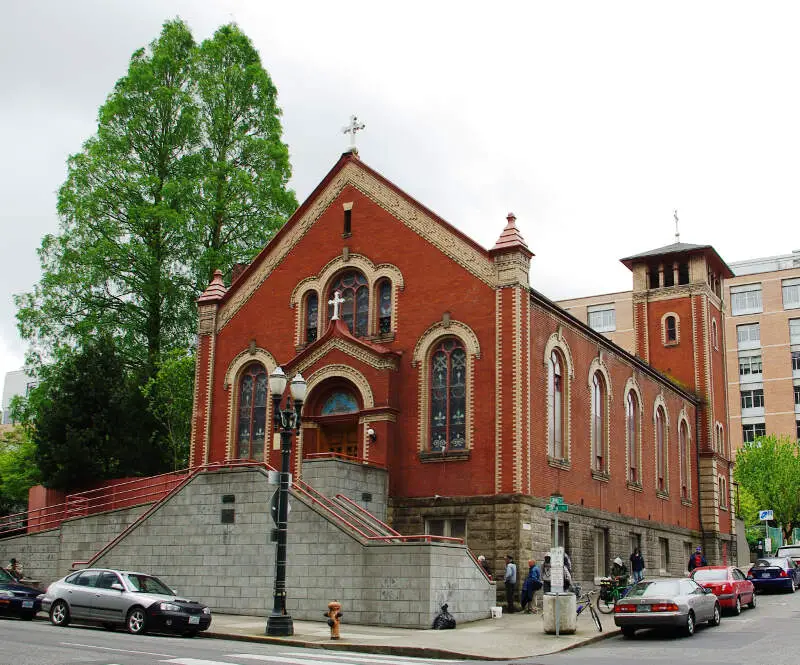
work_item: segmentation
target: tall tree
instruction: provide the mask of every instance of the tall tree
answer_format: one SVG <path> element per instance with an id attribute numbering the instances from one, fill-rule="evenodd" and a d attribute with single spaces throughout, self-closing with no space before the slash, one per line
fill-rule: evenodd
<path id="1" fill-rule="evenodd" d="M 197 154 L 192 243 L 204 251 L 197 252 L 194 273 L 198 280 L 197 289 L 205 288 L 217 268 L 225 269 L 239 262 L 249 262 L 281 226 L 298 205 L 294 193 L 286 187 L 291 174 L 288 149 L 281 139 L 280 109 L 277 104 L 277 91 L 249 38 L 235 25 L 225 25 L 200 45 L 195 63 L 201 133 L 201 146 Z"/>
<path id="2" fill-rule="evenodd" d="M 251 259 L 297 205 L 294 195 L 286 186 L 290 173 L 287 148 L 282 142 L 276 91 L 248 38 L 236 26 L 225 26 L 198 48 L 185 22 L 167 21 L 158 39 L 133 54 L 127 75 L 120 79 L 99 113 L 98 131 L 68 163 L 68 176 L 59 193 L 60 234 L 44 237 L 39 253 L 43 276 L 32 292 L 17 297 L 19 332 L 31 343 L 32 357 L 52 357 L 61 345 L 74 346 L 99 332 L 113 334 L 128 365 L 145 367 L 145 379 L 155 376 L 162 352 L 191 346 L 195 330 L 195 300 L 216 268 L 230 272 L 234 263 Z"/>
<path id="3" fill-rule="evenodd" d="M 742 448 L 737 452 L 734 477 L 754 498 L 762 509 L 769 509 L 773 510 L 775 520 L 781 524 L 787 541 L 791 541 L 792 529 L 800 523 L 800 445 L 798 441 L 783 437 L 768 436 L 759 438 L 752 442 L 745 442 Z"/>
<path id="4" fill-rule="evenodd" d="M 27 503 L 29 489 L 40 482 L 38 467 L 35 462 L 35 446 L 30 438 L 27 430 L 20 426 L 4 432 L 0 433 L 0 515 L 4 515 L 10 512 L 20 512 L 24 510 Z"/>
<path id="5" fill-rule="evenodd" d="M 33 292 L 17 298 L 19 324 L 22 335 L 48 353 L 61 344 L 74 345 L 100 331 L 117 336 L 130 363 L 143 364 L 152 375 L 163 346 L 188 345 L 193 318 L 191 299 L 194 283 L 183 266 L 181 236 L 187 225 L 186 200 L 188 156 L 198 143 L 197 112 L 191 70 L 195 44 L 187 26 L 181 20 L 166 22 L 158 39 L 133 54 L 127 75 L 120 79 L 99 113 L 98 133 L 85 143 L 81 152 L 69 158 L 67 179 L 59 191 L 58 210 L 61 220 L 61 234 L 45 236 L 39 251 L 44 276 Z"/>
<path id="6" fill-rule="evenodd" d="M 139 388 L 140 378 L 127 371 L 110 335 L 84 342 L 79 350 L 64 357 L 58 365 L 51 367 L 46 378 L 33 390 L 29 400 L 37 465 L 46 486 L 64 490 L 80 488 L 101 480 L 132 475 L 150 475 L 164 471 L 168 466 L 163 449 L 152 435 L 156 428 L 149 418 L 146 401 Z"/>

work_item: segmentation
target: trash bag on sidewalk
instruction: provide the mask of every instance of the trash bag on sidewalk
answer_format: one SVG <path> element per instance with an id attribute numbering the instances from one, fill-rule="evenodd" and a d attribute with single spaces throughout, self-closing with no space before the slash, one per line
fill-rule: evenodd
<path id="1" fill-rule="evenodd" d="M 446 629 L 454 629 L 456 626 L 456 621 L 452 615 L 448 611 L 448 604 L 443 604 L 440 612 L 433 621 L 432 628 L 437 630 Z"/>

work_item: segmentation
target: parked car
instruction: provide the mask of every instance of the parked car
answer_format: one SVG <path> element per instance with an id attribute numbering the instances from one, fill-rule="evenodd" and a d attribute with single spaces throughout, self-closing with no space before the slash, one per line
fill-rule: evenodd
<path id="1" fill-rule="evenodd" d="M 757 591 L 772 589 L 782 589 L 794 593 L 800 585 L 800 569 L 790 557 L 767 557 L 756 560 L 746 576 L 752 581 Z"/>
<path id="2" fill-rule="evenodd" d="M 732 610 L 735 615 L 739 615 L 743 604 L 747 604 L 749 608 L 754 609 L 757 603 L 754 585 L 741 570 L 735 567 L 717 566 L 705 566 L 694 569 L 691 576 L 698 584 L 711 590 L 717 597 L 723 609 Z"/>
<path id="3" fill-rule="evenodd" d="M 30 621 L 41 608 L 41 601 L 39 597 L 42 593 L 40 589 L 19 581 L 4 569 L 0 567 L 0 614 L 7 616 L 15 616 Z"/>
<path id="4" fill-rule="evenodd" d="M 721 619 L 721 609 L 719 601 L 712 591 L 701 586 L 691 578 L 657 578 L 643 580 L 632 587 L 626 596 L 618 601 L 614 610 L 614 620 L 626 638 L 633 638 L 636 630 L 642 628 L 671 628 L 681 630 L 686 636 L 693 636 L 697 623 L 706 622 L 712 626 L 719 626 Z"/>
<path id="5" fill-rule="evenodd" d="M 784 557 L 791 558 L 796 565 L 800 566 L 800 545 L 786 545 L 778 548 L 775 554 L 775 556 L 780 558 Z"/>
<path id="6" fill-rule="evenodd" d="M 86 569 L 71 574 L 51 584 L 42 599 L 42 609 L 48 612 L 51 622 L 57 626 L 66 626 L 71 622 L 100 624 L 110 630 L 124 625 L 131 634 L 141 634 L 148 631 L 161 632 L 175 632 L 190 637 L 209 628 L 211 621 L 211 609 L 196 601 L 179 598 L 177 593 L 156 577 L 143 573 L 103 569 Z"/>

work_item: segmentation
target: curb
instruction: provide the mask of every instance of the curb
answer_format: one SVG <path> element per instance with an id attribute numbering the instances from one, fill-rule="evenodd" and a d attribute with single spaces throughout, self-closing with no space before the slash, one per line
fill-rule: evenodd
<path id="1" fill-rule="evenodd" d="M 452 659 L 482 661 L 497 661 L 498 657 L 463 653 L 441 649 L 426 647 L 400 646 L 350 643 L 346 641 L 313 642 L 297 639 L 248 634 L 229 634 L 217 632 L 200 632 L 197 637 L 247 642 L 336 651 L 345 651 L 405 657 L 440 659 Z M 571 650 L 592 644 L 621 634 L 621 630 L 617 629 L 604 633 L 595 635 L 580 642 L 569 644 L 563 647 L 541 653 L 533 653 L 512 658 L 498 659 L 509 661 L 553 654 Z"/>

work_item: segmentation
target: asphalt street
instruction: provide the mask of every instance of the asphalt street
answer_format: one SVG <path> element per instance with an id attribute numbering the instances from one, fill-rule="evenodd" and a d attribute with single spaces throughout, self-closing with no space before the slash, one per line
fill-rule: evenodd
<path id="1" fill-rule="evenodd" d="M 56 628 L 43 619 L 32 622 L 0 619 L 0 665 L 152 665 L 165 663 L 175 665 L 419 665 L 426 662 L 455 663 L 464 661 L 442 661 L 319 649 L 305 649 L 231 640 L 175 637 L 151 635 L 135 636 L 119 631 L 111 633 L 102 629 L 81 627 Z M 800 665 L 800 649 L 796 635 L 800 620 L 800 594 L 760 595 L 757 610 L 745 610 L 739 617 L 725 616 L 719 628 L 701 627 L 692 639 L 642 630 L 633 641 L 617 636 L 591 645 L 549 656 L 540 656 L 512 662 L 521 664 L 564 665 L 590 663 L 597 665 L 650 662 L 677 664 L 708 665 L 745 663 L 749 665 Z"/>

